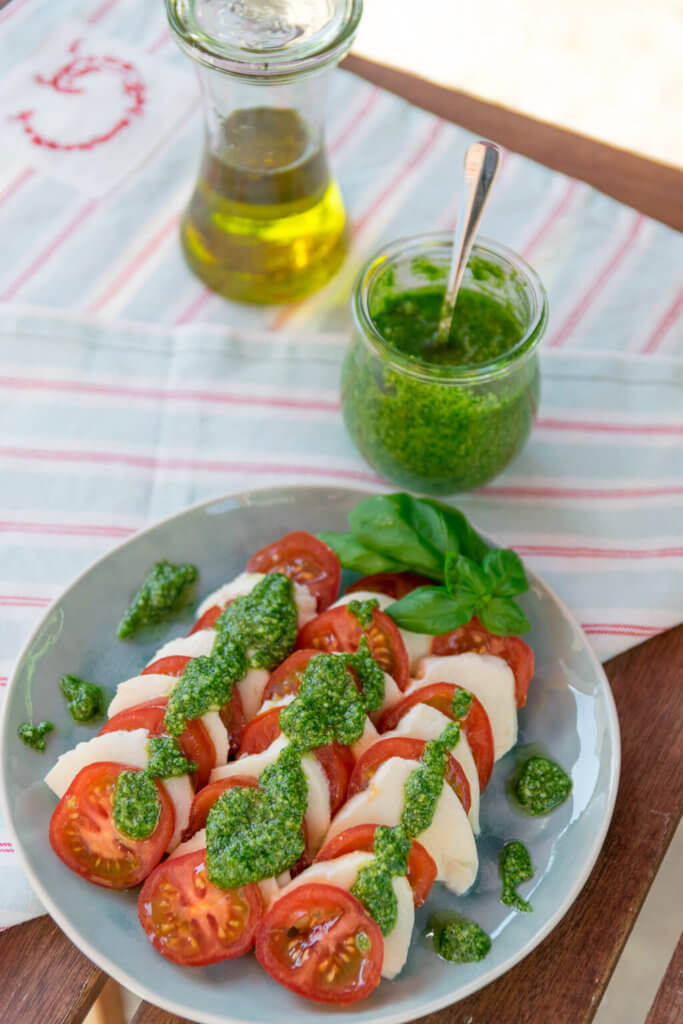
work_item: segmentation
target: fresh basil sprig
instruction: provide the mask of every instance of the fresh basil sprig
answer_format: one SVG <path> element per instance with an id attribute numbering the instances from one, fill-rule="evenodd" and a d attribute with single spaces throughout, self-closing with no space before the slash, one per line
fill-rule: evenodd
<path id="1" fill-rule="evenodd" d="M 500 635 L 513 635 L 528 631 L 530 626 L 525 614 L 513 598 L 528 589 L 524 566 L 515 552 L 505 549 L 490 549 L 460 511 L 431 499 L 419 499 L 403 493 L 370 497 L 360 502 L 349 515 L 351 534 L 321 533 L 320 537 L 336 552 L 343 567 L 365 575 L 406 570 L 418 572 L 444 585 L 419 587 L 385 610 L 400 627 L 415 632 L 437 635 L 451 631 L 467 623 L 475 614 L 490 632 Z"/>

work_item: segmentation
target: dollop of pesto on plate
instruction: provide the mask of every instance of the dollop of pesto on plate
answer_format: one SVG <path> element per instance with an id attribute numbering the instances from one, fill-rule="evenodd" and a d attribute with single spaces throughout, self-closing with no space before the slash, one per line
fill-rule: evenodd
<path id="1" fill-rule="evenodd" d="M 53 723 L 48 721 L 42 721 L 34 725 L 26 722 L 20 724 L 17 729 L 17 736 L 25 744 L 38 752 L 44 752 L 46 748 L 45 736 L 56 728 Z"/>
<path id="2" fill-rule="evenodd" d="M 554 761 L 546 757 L 534 755 L 525 762 L 517 774 L 514 786 L 514 793 L 520 806 L 530 814 L 535 815 L 548 814 L 567 799 L 572 789 L 572 781 L 568 774 Z"/>
<path id="3" fill-rule="evenodd" d="M 491 940 L 487 933 L 475 922 L 460 914 L 444 915 L 437 914 L 430 919 L 428 930 L 432 933 L 435 952 L 443 959 L 456 963 L 467 963 L 480 961 L 487 956 L 491 948 Z"/>
<path id="4" fill-rule="evenodd" d="M 500 872 L 502 880 L 502 889 L 501 902 L 519 911 L 530 913 L 533 909 L 532 905 L 521 897 L 516 890 L 518 886 L 532 879 L 534 875 L 534 870 L 529 852 L 521 841 L 515 840 L 505 844 L 500 856 Z"/>
<path id="5" fill-rule="evenodd" d="M 102 688 L 95 683 L 71 674 L 65 674 L 60 681 L 60 690 L 68 703 L 69 711 L 73 719 L 80 723 L 87 723 L 100 716 L 105 712 L 106 697 Z"/>
<path id="6" fill-rule="evenodd" d="M 131 603 L 119 625 L 117 635 L 122 639 L 130 637 L 142 626 L 158 622 L 176 608 L 186 588 L 196 581 L 198 574 L 197 568 L 190 564 L 175 565 L 165 560 L 156 564 L 147 576 Z"/>

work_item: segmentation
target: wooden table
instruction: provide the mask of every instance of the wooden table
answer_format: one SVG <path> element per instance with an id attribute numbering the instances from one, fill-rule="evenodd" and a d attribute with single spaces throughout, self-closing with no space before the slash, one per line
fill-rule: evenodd
<path id="1" fill-rule="evenodd" d="M 425 1024 L 542 1024 L 549 1022 L 584 1024 L 592 1019 L 681 816 L 683 800 L 679 769 L 683 759 L 683 625 L 608 661 L 605 667 L 614 692 L 622 733 L 622 776 L 613 821 L 602 852 L 586 886 L 562 922 L 536 950 L 503 977 L 462 1002 L 424 1019 Z M 554 168 L 577 177 L 669 225 L 683 230 L 683 173 L 450 90 L 350 56 L 346 67 L 437 114 Z M 0 935 L 0 1018 L 4 1024 L 80 1024 L 105 984 L 106 976 L 77 950 L 50 919 L 43 916 Z M 674 1024 L 683 1018 L 680 978 L 683 952 L 679 944 L 653 1004 L 646 1024 Z M 181 1019 L 142 1003 L 133 1024 L 184 1024 Z"/>

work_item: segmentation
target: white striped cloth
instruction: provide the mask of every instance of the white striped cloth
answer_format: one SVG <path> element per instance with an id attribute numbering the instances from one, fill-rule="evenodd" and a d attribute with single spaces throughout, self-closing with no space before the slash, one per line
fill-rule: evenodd
<path id="1" fill-rule="evenodd" d="M 193 77 L 164 27 L 162 4 L 117 0 L 91 4 L 67 0 L 15 0 L 0 13 L 0 68 L 12 90 L 0 90 L 0 412 L 0 700 L 14 660 L 34 623 L 66 584 L 92 560 L 138 528 L 204 497 L 286 481 L 383 485 L 359 457 L 343 429 L 338 406 L 339 367 L 350 328 L 348 297 L 360 263 L 383 242 L 402 235 L 451 227 L 455 213 L 452 178 L 471 135 L 344 73 L 333 76 L 328 139 L 352 224 L 352 250 L 341 272 L 322 292 L 297 305 L 274 310 L 232 305 L 208 292 L 184 266 L 177 240 L 178 218 L 191 189 L 201 145 L 201 122 Z M 683 603 L 683 241 L 679 235 L 588 187 L 507 152 L 483 231 L 530 257 L 550 291 L 551 320 L 542 355 L 543 393 L 538 423 L 524 452 L 496 481 L 457 502 L 483 531 L 518 550 L 573 608 L 600 657 L 606 657 L 679 622 Z M 120 130 L 104 190 L 80 176 L 74 150 L 56 151 L 53 170 L 49 147 L 17 140 L 27 125 L 51 138 L 40 109 L 9 104 L 23 80 L 52 79 L 66 60 L 93 55 L 131 64 L 142 76 L 151 110 L 156 90 L 178 89 L 184 97 L 174 121 L 148 127 L 153 146 L 143 159 Z M 9 834 L 0 821 L 0 927 L 41 913 L 16 861 Z M 78 48 L 60 56 L 72 28 L 71 15 Z"/>

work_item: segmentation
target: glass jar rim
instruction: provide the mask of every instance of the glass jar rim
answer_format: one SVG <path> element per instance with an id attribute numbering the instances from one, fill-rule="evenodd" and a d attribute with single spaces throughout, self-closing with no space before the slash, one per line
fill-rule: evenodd
<path id="1" fill-rule="evenodd" d="M 219 43 L 208 36 L 191 30 L 179 11 L 179 0 L 166 0 L 167 18 L 179 46 L 191 58 L 206 66 L 235 77 L 248 78 L 256 84 L 276 84 L 314 72 L 332 63 L 338 63 L 350 49 L 357 31 L 363 8 L 363 0 L 352 0 L 350 13 L 335 36 L 321 47 L 294 57 L 284 52 L 275 50 L 267 56 L 245 50 L 242 58 L 238 47 L 221 47 Z"/>
<path id="2" fill-rule="evenodd" d="M 506 263 L 510 269 L 522 277 L 527 291 L 533 299 L 532 315 L 523 335 L 516 344 L 502 355 L 483 363 L 462 365 L 430 364 L 418 362 L 390 347 L 376 327 L 369 308 L 370 292 L 380 273 L 387 265 L 405 255 L 422 255 L 427 251 L 452 247 L 452 233 L 435 232 L 401 238 L 381 248 L 364 265 L 355 284 L 352 296 L 352 312 L 356 326 L 365 341 L 377 355 L 405 374 L 424 381 L 447 384 L 471 384 L 504 376 L 534 353 L 544 334 L 548 319 L 548 303 L 547 294 L 539 276 L 520 254 L 500 243 L 478 235 L 471 250 L 480 257 L 493 256 Z"/>

